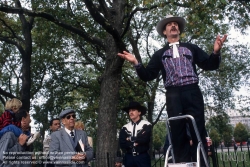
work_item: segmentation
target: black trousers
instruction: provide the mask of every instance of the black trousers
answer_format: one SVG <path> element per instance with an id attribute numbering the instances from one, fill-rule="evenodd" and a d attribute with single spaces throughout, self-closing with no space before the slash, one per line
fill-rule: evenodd
<path id="1" fill-rule="evenodd" d="M 204 147 L 206 147 L 206 132 L 205 128 L 204 109 L 204 104 L 203 97 L 198 84 L 192 84 L 178 87 L 171 87 L 167 88 L 166 98 L 167 104 L 167 109 L 168 117 L 180 116 L 183 115 L 192 115 L 194 118 L 198 128 L 202 141 Z M 191 162 L 191 158 L 194 163 L 196 160 L 196 153 L 198 142 L 192 124 L 190 124 L 190 131 L 192 138 L 194 146 L 190 147 L 189 140 L 187 133 L 186 124 L 188 120 L 183 119 L 181 120 L 176 120 L 170 121 L 170 126 L 173 148 L 174 154 L 176 162 Z M 204 161 L 201 153 L 201 165 L 203 165 Z"/>
<path id="2" fill-rule="evenodd" d="M 151 159 L 148 153 L 144 153 L 136 156 L 134 156 L 131 154 L 126 153 L 125 155 L 125 159 L 124 166 L 127 167 L 151 167 Z"/>

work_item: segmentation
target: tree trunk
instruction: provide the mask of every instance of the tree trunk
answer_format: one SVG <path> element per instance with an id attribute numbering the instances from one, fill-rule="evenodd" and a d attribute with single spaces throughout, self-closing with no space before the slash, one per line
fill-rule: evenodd
<path id="1" fill-rule="evenodd" d="M 29 110 L 30 106 L 30 100 L 31 94 L 30 96 L 31 88 L 31 65 L 32 45 L 32 36 L 31 34 L 32 26 L 34 19 L 35 18 L 30 17 L 29 20 L 29 22 L 21 12 L 19 15 L 19 18 L 22 24 L 22 31 L 24 39 L 24 44 L 23 42 L 24 48 L 24 49 L 19 46 L 18 47 L 22 57 L 22 67 L 21 71 L 22 75 L 22 83 L 21 90 L 20 95 L 21 93 L 21 99 L 23 104 L 22 107 L 28 110 Z M 15 4 L 16 7 L 21 7 L 21 5 L 20 1 L 16 1 Z"/>
<path id="2" fill-rule="evenodd" d="M 21 99 L 23 104 L 22 107 L 28 110 L 29 110 L 30 106 L 30 98 L 31 82 L 31 75 L 30 77 L 31 71 L 30 69 L 31 65 L 31 54 L 24 54 L 26 55 L 22 55 L 22 83 L 21 90 L 20 95 L 21 93 Z"/>
<path id="3" fill-rule="evenodd" d="M 118 50 L 114 41 L 111 35 L 107 40 L 107 53 L 106 51 L 107 59 L 106 64 L 105 71 L 102 76 L 101 81 L 101 91 L 97 122 L 98 123 L 97 136 L 97 144 L 96 148 L 97 166 L 100 167 L 114 166 L 114 159 L 116 155 L 117 147 L 117 128 L 116 126 L 117 108 L 121 78 L 122 67 L 120 58 L 117 57 Z M 108 163 L 109 160 L 109 164 Z"/>

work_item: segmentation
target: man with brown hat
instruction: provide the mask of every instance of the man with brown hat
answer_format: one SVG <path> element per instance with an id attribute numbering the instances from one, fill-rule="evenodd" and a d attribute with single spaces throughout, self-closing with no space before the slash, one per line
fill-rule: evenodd
<path id="1" fill-rule="evenodd" d="M 150 167 L 151 165 L 150 157 L 148 153 L 150 140 L 152 131 L 152 127 L 150 123 L 146 120 L 142 120 L 142 115 L 146 115 L 147 108 L 143 106 L 139 105 L 141 104 L 137 102 L 130 102 L 128 107 L 124 107 L 122 110 L 128 113 L 131 120 L 132 121 L 123 126 L 120 132 L 119 139 L 120 146 L 121 148 L 125 153 L 125 159 L 124 163 L 125 167 Z"/>
<path id="2" fill-rule="evenodd" d="M 155 52 L 148 64 L 145 68 L 140 61 L 139 63 L 135 57 L 135 56 L 125 51 L 117 55 L 130 62 L 134 65 L 138 75 L 143 81 L 149 81 L 155 79 L 161 70 L 164 82 L 164 85 L 167 90 L 166 96 L 167 102 L 167 109 L 168 117 L 171 117 L 183 115 L 192 115 L 195 119 L 200 134 L 202 138 L 203 146 L 206 142 L 205 136 L 206 136 L 205 128 L 204 109 L 204 103 L 202 94 L 198 85 L 199 80 L 196 68 L 196 65 L 204 70 L 215 70 L 219 68 L 221 58 L 220 51 L 224 42 L 228 35 L 224 35 L 222 38 L 218 35 L 215 40 L 212 53 L 209 55 L 196 45 L 189 43 L 180 42 L 180 35 L 184 30 L 186 22 L 184 18 L 180 17 L 175 17 L 169 14 L 167 17 L 159 21 L 156 27 L 157 31 L 162 37 L 166 38 L 167 44 L 161 49 Z M 176 162 L 187 162 L 190 160 L 189 145 L 186 134 L 185 121 L 181 120 L 170 121 L 174 153 Z M 194 140 L 194 146 L 197 146 L 198 142 L 192 129 L 190 130 Z"/>

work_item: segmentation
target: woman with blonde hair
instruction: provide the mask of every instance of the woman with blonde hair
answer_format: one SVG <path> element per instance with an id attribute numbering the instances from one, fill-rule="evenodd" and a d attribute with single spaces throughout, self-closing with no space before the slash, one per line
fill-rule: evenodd
<path id="1" fill-rule="evenodd" d="M 78 121 L 76 122 L 75 123 L 75 129 L 80 130 L 84 130 L 84 125 L 82 121 Z"/>
<path id="2" fill-rule="evenodd" d="M 84 130 L 84 123 L 82 121 L 78 121 L 76 122 L 75 123 L 75 129 L 80 130 Z M 93 141 L 92 137 L 88 136 L 87 135 L 89 145 L 93 148 Z M 88 166 L 89 167 L 91 166 L 89 161 Z"/>
<path id="3" fill-rule="evenodd" d="M 84 130 L 84 123 L 82 121 L 78 121 L 76 122 L 75 123 L 75 129 L 80 130 Z M 88 135 L 88 142 L 91 147 L 93 147 L 93 141 L 92 137 L 89 137 Z"/>

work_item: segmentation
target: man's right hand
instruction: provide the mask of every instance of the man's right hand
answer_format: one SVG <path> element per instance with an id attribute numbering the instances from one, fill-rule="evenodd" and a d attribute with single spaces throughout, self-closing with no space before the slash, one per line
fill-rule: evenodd
<path id="1" fill-rule="evenodd" d="M 72 156 L 71 160 L 74 161 L 83 161 L 85 159 L 86 155 L 87 154 L 74 154 L 76 155 Z"/>
<path id="2" fill-rule="evenodd" d="M 19 144 L 22 146 L 25 144 L 28 138 L 28 136 L 24 134 L 21 134 L 18 139 Z"/>
<path id="3" fill-rule="evenodd" d="M 117 55 L 122 58 L 134 64 L 135 65 L 139 64 L 138 63 L 138 62 L 134 55 L 130 54 L 129 52 L 123 51 L 123 53 L 118 53 Z"/>

